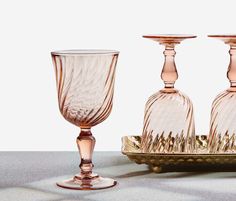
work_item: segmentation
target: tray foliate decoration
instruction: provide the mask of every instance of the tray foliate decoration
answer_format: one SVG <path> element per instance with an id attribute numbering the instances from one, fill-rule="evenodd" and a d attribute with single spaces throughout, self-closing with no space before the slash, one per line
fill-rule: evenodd
<path id="1" fill-rule="evenodd" d="M 151 170 L 157 173 L 163 172 L 176 171 L 222 171 L 236 171 L 236 156 L 235 149 L 230 150 L 225 148 L 225 151 L 218 153 L 209 153 L 208 148 L 208 141 L 206 135 L 197 135 L 196 138 L 196 153 L 191 154 L 189 153 L 162 153 L 146 152 L 142 152 L 141 147 L 141 136 L 124 136 L 122 139 L 122 153 L 128 157 L 132 161 L 138 164 L 147 164 Z M 219 147 L 225 146 L 223 140 L 219 145 Z"/>

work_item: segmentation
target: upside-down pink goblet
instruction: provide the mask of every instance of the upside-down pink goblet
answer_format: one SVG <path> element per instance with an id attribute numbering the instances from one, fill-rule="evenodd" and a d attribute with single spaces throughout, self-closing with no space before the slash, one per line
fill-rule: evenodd
<path id="1" fill-rule="evenodd" d="M 165 47 L 164 53 L 165 59 L 163 68 L 161 74 L 161 78 L 164 82 L 164 88 L 150 96 L 146 104 L 145 109 L 144 122 L 141 145 L 143 152 L 154 153 L 193 153 L 195 148 L 195 130 L 193 110 L 193 106 L 191 101 L 188 96 L 176 89 L 174 85 L 176 80 L 178 79 L 178 75 L 175 63 L 175 46 L 181 43 L 183 40 L 197 37 L 193 35 L 165 34 L 166 35 L 159 34 L 157 35 L 145 35 L 144 38 L 147 38 L 159 43 Z"/>
<path id="2" fill-rule="evenodd" d="M 227 34 L 223 35 L 208 35 L 209 37 L 221 40 L 230 47 L 229 49 L 230 61 L 227 72 L 227 77 L 230 83 L 230 87 L 219 94 L 215 99 L 212 104 L 209 137 L 209 149 L 210 153 L 234 153 L 236 150 L 236 34 L 232 35 L 233 34 Z"/>
<path id="3" fill-rule="evenodd" d="M 95 139 L 91 132 L 91 128 L 105 120 L 109 115 L 112 109 L 114 86 L 116 64 L 117 62 L 119 51 L 103 50 L 69 50 L 67 51 L 57 51 L 51 53 L 54 67 L 55 67 L 56 79 L 59 107 L 61 113 L 66 120 L 79 127 L 80 127 L 80 133 L 76 140 L 80 154 L 81 160 L 80 167 L 81 171 L 71 179 L 57 183 L 58 186 L 71 189 L 84 190 L 102 189 L 114 186 L 117 182 L 115 180 L 108 178 L 103 178 L 92 172 L 93 165 L 92 160 L 92 156 L 95 144 Z"/>

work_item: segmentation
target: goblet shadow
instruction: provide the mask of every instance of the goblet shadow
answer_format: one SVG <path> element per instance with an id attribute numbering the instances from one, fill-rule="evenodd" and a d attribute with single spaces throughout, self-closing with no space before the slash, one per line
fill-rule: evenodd
<path id="1" fill-rule="evenodd" d="M 150 170 L 145 170 L 141 171 L 137 171 L 126 173 L 127 174 L 117 176 L 116 178 L 127 178 L 131 177 L 142 176 L 152 173 L 152 171 Z"/>

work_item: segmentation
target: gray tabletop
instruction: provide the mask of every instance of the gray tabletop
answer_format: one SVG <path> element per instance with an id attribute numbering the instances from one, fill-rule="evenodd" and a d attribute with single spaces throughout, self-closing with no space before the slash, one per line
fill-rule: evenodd
<path id="1" fill-rule="evenodd" d="M 213 173 L 205 172 L 197 172 L 165 173 L 157 174 L 150 172 L 145 165 L 137 165 L 131 162 L 124 156 L 117 152 L 95 152 L 94 157 L 95 171 L 101 175 L 114 178 L 118 181 L 118 185 L 112 188 L 102 190 L 90 191 L 80 191 L 63 189 L 56 186 L 54 182 L 70 178 L 73 174 L 77 173 L 79 162 L 78 153 L 74 152 L 0 152 L 0 201 L 160 201 L 173 201 L 177 200 L 186 201 L 193 201 L 208 200 L 217 201 L 236 200 L 236 172 L 217 172 Z"/>

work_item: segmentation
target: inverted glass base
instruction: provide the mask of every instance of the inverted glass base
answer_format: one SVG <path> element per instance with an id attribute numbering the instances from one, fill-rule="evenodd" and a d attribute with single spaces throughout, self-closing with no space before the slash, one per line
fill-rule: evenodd
<path id="1" fill-rule="evenodd" d="M 117 183 L 116 181 L 110 178 L 105 178 L 101 177 L 96 174 L 92 174 L 90 178 L 83 178 L 79 175 L 76 175 L 74 178 L 60 182 L 56 182 L 57 186 L 64 188 L 78 190 L 94 190 L 103 189 L 115 186 Z"/>

